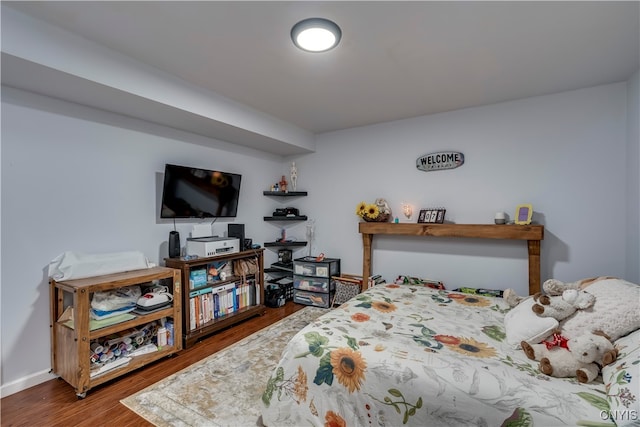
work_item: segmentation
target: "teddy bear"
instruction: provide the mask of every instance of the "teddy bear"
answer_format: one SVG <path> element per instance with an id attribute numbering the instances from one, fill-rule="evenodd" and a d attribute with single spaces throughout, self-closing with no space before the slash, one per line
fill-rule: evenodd
<path id="1" fill-rule="evenodd" d="M 520 344 L 528 359 L 539 361 L 539 368 L 542 373 L 555 377 L 563 378 L 576 376 L 580 383 L 587 383 L 593 381 L 598 375 L 600 371 L 600 365 L 605 366 L 614 362 L 618 356 L 618 351 L 611 342 L 608 336 L 600 331 L 595 331 L 568 340 L 557 333 L 553 335 L 553 340 L 531 345 L 525 341 Z"/>

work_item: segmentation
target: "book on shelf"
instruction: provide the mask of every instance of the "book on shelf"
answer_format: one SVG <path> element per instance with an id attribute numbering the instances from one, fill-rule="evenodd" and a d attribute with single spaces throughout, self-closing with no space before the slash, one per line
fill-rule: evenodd
<path id="1" fill-rule="evenodd" d="M 259 304 L 260 298 L 259 288 L 254 279 L 250 279 L 243 282 L 237 281 L 223 283 L 219 285 L 212 285 L 209 281 L 210 286 L 200 289 L 192 290 L 189 294 L 189 330 L 193 330 L 203 326 L 210 322 L 234 313 L 242 309 Z"/>
<path id="2" fill-rule="evenodd" d="M 190 319 L 189 330 L 193 330 L 197 328 L 196 318 L 195 309 L 196 298 L 190 296 L 190 301 L 189 299 L 190 307 L 190 311 L 189 309 L 190 315 Z"/>

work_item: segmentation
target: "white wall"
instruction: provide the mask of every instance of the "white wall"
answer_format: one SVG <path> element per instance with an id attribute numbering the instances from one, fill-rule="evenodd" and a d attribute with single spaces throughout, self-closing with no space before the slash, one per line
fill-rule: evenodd
<path id="1" fill-rule="evenodd" d="M 173 229 L 173 222 L 158 219 L 162 178 L 165 162 L 242 173 L 241 194 L 236 222 L 246 224 L 245 234 L 256 241 L 273 240 L 277 233 L 264 226 L 262 217 L 273 211 L 273 202 L 261 195 L 270 182 L 275 181 L 285 172 L 281 157 L 243 148 L 111 114 L 4 87 L 2 91 L 2 277 L 1 323 L 3 395 L 50 378 L 49 300 L 47 270 L 48 263 L 57 255 L 67 250 L 90 253 L 103 253 L 140 249 L 152 262 L 158 263 L 166 257 L 168 232 Z M 182 222 L 177 225 L 184 246 L 193 222 Z M 229 220 L 219 220 L 213 227 L 217 234 L 224 235 Z M 207 148 L 203 144 L 212 145 L 217 148 Z"/>
<path id="2" fill-rule="evenodd" d="M 533 203 L 534 220 L 545 225 L 545 238 L 542 244 L 542 280 L 552 277 L 567 281 L 598 275 L 626 276 L 627 271 L 624 253 L 627 235 L 625 217 L 627 200 L 626 127 L 626 83 L 609 85 L 353 129 L 321 135 L 317 142 L 317 153 L 298 159 L 300 173 L 309 183 L 310 196 L 304 209 L 317 217 L 317 246 L 314 251 L 341 258 L 343 272 L 361 273 L 362 245 L 357 229 L 356 204 L 362 200 L 371 202 L 378 197 L 385 197 L 399 215 L 401 201 L 411 202 L 416 207 L 443 206 L 447 208 L 446 219 L 461 223 L 492 223 L 495 211 L 505 211 L 512 216 L 517 203 Z M 381 236 L 374 239 L 373 271 L 392 281 L 400 273 L 441 280 L 450 288 L 461 286 L 512 288 L 522 294 L 527 292 L 527 272 L 526 243 L 518 241 L 494 241 Z M 465 164 L 457 169 L 423 173 L 415 168 L 415 159 L 423 154 L 442 150 L 455 150 L 465 153 Z"/>
<path id="3" fill-rule="evenodd" d="M 627 154 L 627 164 L 628 176 L 627 180 L 628 190 L 627 225 L 627 277 L 635 283 L 640 283 L 640 71 L 634 74 L 628 83 L 628 106 L 627 137 L 628 141 Z"/>

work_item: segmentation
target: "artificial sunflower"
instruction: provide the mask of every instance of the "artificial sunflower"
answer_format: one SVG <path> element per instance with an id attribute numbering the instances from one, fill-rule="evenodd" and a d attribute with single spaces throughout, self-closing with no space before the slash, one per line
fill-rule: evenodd
<path id="1" fill-rule="evenodd" d="M 366 216 L 371 219 L 374 219 L 378 217 L 380 212 L 378 206 L 374 204 L 368 204 L 366 207 Z"/>
<path id="2" fill-rule="evenodd" d="M 490 358 L 496 356 L 497 353 L 495 349 L 482 342 L 479 342 L 471 338 L 460 337 L 458 344 L 449 344 L 445 343 L 449 349 L 465 355 L 470 356 L 481 358 Z"/>
<path id="3" fill-rule="evenodd" d="M 360 217 L 364 217 L 365 213 L 366 215 L 366 210 L 367 206 L 366 202 L 362 201 L 357 205 L 356 211 L 356 215 L 357 215 Z"/>
<path id="4" fill-rule="evenodd" d="M 331 365 L 333 368 L 333 372 L 339 383 L 343 385 L 352 393 L 356 390 L 360 390 L 360 386 L 364 380 L 365 372 L 367 365 L 360 352 L 351 349 L 347 347 L 341 347 L 331 352 Z"/>

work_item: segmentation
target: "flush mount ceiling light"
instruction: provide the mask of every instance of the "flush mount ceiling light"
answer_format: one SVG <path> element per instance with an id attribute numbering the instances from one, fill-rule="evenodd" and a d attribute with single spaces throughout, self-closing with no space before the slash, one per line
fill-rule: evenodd
<path id="1" fill-rule="evenodd" d="M 329 20 L 322 18 L 310 18 L 301 21 L 294 25 L 291 31 L 291 37 L 294 44 L 301 49 L 310 52 L 325 52 L 335 47 L 339 42 L 341 38 L 341 31 L 337 24 Z"/>

